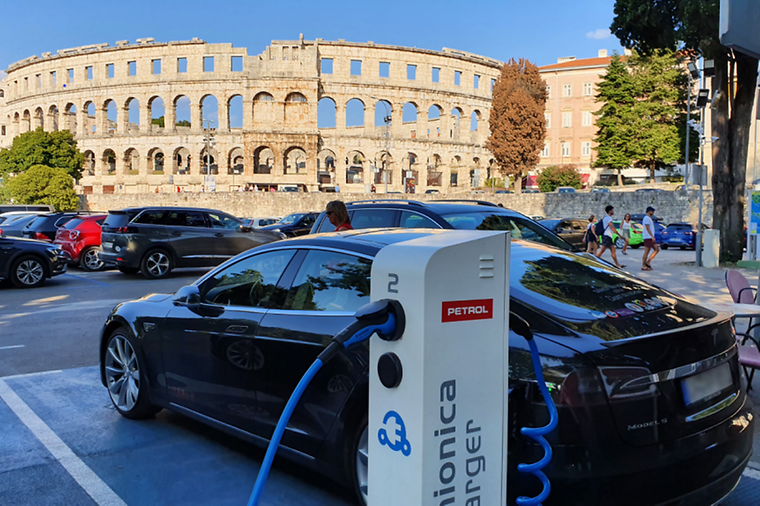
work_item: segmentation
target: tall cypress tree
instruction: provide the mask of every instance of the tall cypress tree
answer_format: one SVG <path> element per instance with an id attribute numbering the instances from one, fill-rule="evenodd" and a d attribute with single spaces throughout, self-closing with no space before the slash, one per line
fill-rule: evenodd
<path id="1" fill-rule="evenodd" d="M 598 116 L 596 123 L 598 130 L 595 138 L 597 158 L 595 162 L 595 166 L 604 166 L 617 170 L 618 180 L 618 185 L 623 185 L 621 170 L 632 166 L 634 160 L 631 149 L 633 134 L 632 128 L 635 100 L 635 88 L 634 83 L 625 63 L 618 54 L 613 54 L 606 72 L 597 85 L 596 101 L 604 105 L 594 114 Z"/>

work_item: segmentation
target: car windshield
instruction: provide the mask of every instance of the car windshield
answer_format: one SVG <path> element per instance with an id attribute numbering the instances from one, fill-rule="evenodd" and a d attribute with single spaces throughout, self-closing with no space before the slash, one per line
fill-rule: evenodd
<path id="1" fill-rule="evenodd" d="M 284 225 L 288 225 L 292 224 L 296 222 L 302 217 L 305 215 L 302 213 L 295 213 L 297 214 L 292 214 L 287 216 L 281 220 L 278 224 Z"/>
<path id="2" fill-rule="evenodd" d="M 569 251 L 574 250 L 573 246 L 557 236 L 552 232 L 537 223 L 526 218 L 505 213 L 491 212 L 461 212 L 441 215 L 454 229 L 465 230 L 510 230 L 512 239 L 523 239 L 545 244 Z"/>
<path id="3" fill-rule="evenodd" d="M 678 224 L 674 225 L 672 224 L 667 226 L 668 231 L 689 231 L 693 230 L 691 225 L 683 224 Z"/>

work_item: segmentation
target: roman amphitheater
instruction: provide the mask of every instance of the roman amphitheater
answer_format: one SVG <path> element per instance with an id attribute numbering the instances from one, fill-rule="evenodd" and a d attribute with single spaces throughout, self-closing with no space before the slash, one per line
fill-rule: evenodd
<path id="1" fill-rule="evenodd" d="M 133 193 L 213 190 L 230 192 L 243 187 L 265 189 L 284 184 L 297 185 L 307 191 L 366 192 L 375 184 L 377 192 L 398 192 L 453 191 L 483 184 L 495 162 L 485 146 L 492 87 L 502 63 L 488 58 L 444 48 L 441 52 L 396 46 L 319 40 L 274 41 L 259 55 L 249 55 L 247 49 L 198 40 L 161 43 L 149 38 L 61 50 L 32 57 L 10 65 L 0 87 L 0 147 L 9 147 L 14 136 L 40 127 L 47 131 L 70 130 L 86 158 L 80 191 L 84 193 Z"/>

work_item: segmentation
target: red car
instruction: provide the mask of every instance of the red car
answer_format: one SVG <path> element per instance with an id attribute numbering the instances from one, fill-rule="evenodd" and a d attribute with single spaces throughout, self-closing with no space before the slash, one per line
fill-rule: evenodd
<path id="1" fill-rule="evenodd" d="M 92 271 L 101 270 L 104 266 L 98 255 L 101 244 L 101 226 L 107 215 L 80 215 L 74 217 L 58 229 L 54 242 L 70 255 L 72 265 L 78 264 L 84 271 Z"/>

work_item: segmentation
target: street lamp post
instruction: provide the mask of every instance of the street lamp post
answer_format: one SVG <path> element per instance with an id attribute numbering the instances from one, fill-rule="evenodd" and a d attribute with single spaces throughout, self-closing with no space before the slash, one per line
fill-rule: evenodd
<path id="1" fill-rule="evenodd" d="M 204 136 L 203 140 L 206 146 L 206 164 L 207 170 L 206 175 L 207 179 L 211 174 L 210 169 L 210 161 L 211 157 L 210 150 L 215 144 L 214 133 L 211 127 L 213 121 L 208 120 L 204 120 Z M 205 180 L 204 183 L 205 186 Z"/>
<path id="2" fill-rule="evenodd" d="M 385 156 L 383 160 L 383 181 L 385 185 L 385 193 L 388 194 L 388 176 L 386 163 L 388 163 L 389 153 L 389 137 L 390 139 L 389 129 L 392 119 L 391 113 L 388 102 L 382 99 L 372 96 L 370 97 L 383 104 L 386 110 L 386 116 L 383 118 L 386 126 L 385 137 Z M 406 193 L 405 183 L 404 185 L 404 190 Z"/>

